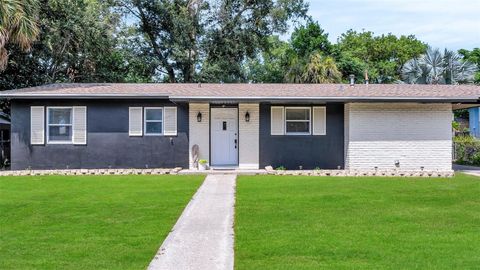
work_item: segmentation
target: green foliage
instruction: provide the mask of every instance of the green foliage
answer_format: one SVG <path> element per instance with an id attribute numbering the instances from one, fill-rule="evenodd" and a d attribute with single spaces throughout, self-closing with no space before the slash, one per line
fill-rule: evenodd
<path id="1" fill-rule="evenodd" d="M 277 83 L 285 82 L 292 83 L 333 83 L 341 81 L 341 73 L 338 68 L 335 59 L 330 56 L 332 46 L 328 40 L 328 36 L 317 22 L 308 21 L 306 25 L 298 27 L 293 32 L 289 43 L 278 40 L 278 38 L 270 39 L 267 48 L 263 52 L 247 62 L 249 81 Z"/>
<path id="2" fill-rule="evenodd" d="M 280 171 L 286 170 L 287 169 L 283 166 L 278 166 L 280 167 L 275 168 L 275 170 Z"/>
<path id="3" fill-rule="evenodd" d="M 480 84 L 480 48 L 475 48 L 471 51 L 463 49 L 459 50 L 459 54 L 463 57 L 464 60 L 476 64 L 479 69 L 476 73 L 474 78 L 474 82 L 477 84 Z"/>
<path id="4" fill-rule="evenodd" d="M 454 110 L 454 116 L 455 118 L 459 118 L 468 119 L 469 117 L 469 110 L 467 109 L 457 109 L 459 110 Z"/>
<path id="5" fill-rule="evenodd" d="M 459 131 L 460 127 L 460 123 L 456 121 L 452 121 L 452 129 L 456 131 Z"/>
<path id="6" fill-rule="evenodd" d="M 341 71 L 346 81 L 351 73 L 355 75 L 359 82 L 363 82 L 365 76 L 365 72 L 368 72 L 369 80 L 375 83 L 391 83 L 400 79 L 399 72 L 405 62 L 412 58 L 420 56 L 426 49 L 426 45 L 417 39 L 412 35 L 398 37 L 392 34 L 376 36 L 371 31 L 361 32 L 350 30 L 338 37 L 338 42 L 335 46 L 334 53 Z"/>
<path id="7" fill-rule="evenodd" d="M 0 0 L 0 72 L 6 68 L 8 62 L 9 52 L 6 47 L 6 45 L 11 44 L 17 45 L 22 51 L 29 51 L 32 43 L 37 39 L 39 32 L 39 28 L 36 19 L 38 11 L 38 0 L 24 0 L 20 1 L 16 0 Z"/>
<path id="8" fill-rule="evenodd" d="M 455 136 L 454 139 L 454 147 L 455 153 L 456 163 L 461 164 L 476 165 L 480 165 L 480 141 L 472 136 Z"/>
<path id="9" fill-rule="evenodd" d="M 325 55 L 330 55 L 332 51 L 332 45 L 328 39 L 328 33 L 326 33 L 324 29 L 322 29 L 318 22 L 309 21 L 306 25 L 296 28 L 292 34 L 290 42 L 292 48 L 298 57 L 309 57 L 312 53 L 316 52 L 320 52 Z"/>
<path id="10" fill-rule="evenodd" d="M 116 5 L 124 10 L 135 20 L 134 27 L 138 37 L 146 42 L 139 43 L 142 47 L 141 55 L 147 54 L 156 57 L 157 69 L 168 82 L 182 82 L 205 81 L 214 82 L 222 81 L 226 82 L 245 81 L 245 77 L 243 64 L 248 57 L 252 57 L 268 44 L 267 38 L 275 33 L 285 33 L 288 29 L 289 22 L 293 19 L 305 16 L 308 5 L 301 0 L 287 0 L 277 1 L 271 0 L 249 1 L 236 0 L 204 1 L 187 1 L 141 0 L 137 1 L 127 0 L 116 0 Z"/>
<path id="11" fill-rule="evenodd" d="M 472 83 L 478 70 L 478 66 L 474 63 L 462 58 L 462 56 L 452 51 L 445 50 L 442 54 L 440 50 L 429 47 L 426 53 L 417 58 L 414 58 L 405 63 L 402 69 L 402 78 L 405 83 L 420 84 L 451 84 Z"/>
<path id="12" fill-rule="evenodd" d="M 257 1 L 227 0 L 211 1 L 173 0 L 25 0 L 0 0 L 0 63 L 8 50 L 9 56 L 8 66 L 0 75 L 0 90 L 63 82 L 241 82 L 268 83 L 330 83 L 347 82 L 350 74 L 355 74 L 358 83 L 362 83 L 367 74 L 371 83 L 394 83 L 402 79 L 402 68 L 405 81 L 420 83 L 426 82 L 455 83 L 470 82 L 472 78 L 464 74 L 477 71 L 474 80 L 480 84 L 480 72 L 468 63 L 480 64 L 480 49 L 460 50 L 458 55 L 448 50 L 439 58 L 432 70 L 437 74 L 422 74 L 421 59 L 428 46 L 413 36 L 377 35 L 369 31 L 358 32 L 350 30 L 340 36 L 335 45 L 329 41 L 327 32 L 316 22 L 307 17 L 308 4 L 303 0 L 261 0 Z M 305 24 L 296 26 L 288 41 L 281 40 L 278 36 L 287 32 L 290 24 L 300 18 L 306 20 Z M 24 51 L 37 39 L 29 52 Z M 2 107 L 8 111 L 8 103 L 3 103 Z M 22 22 L 20 28 L 11 22 Z M 9 36 L 10 43 L 6 43 L 6 32 Z M 447 63 L 453 63 L 454 68 L 449 68 Z M 8 27 L 16 31 L 4 31 Z"/>
<path id="13" fill-rule="evenodd" d="M 342 75 L 338 69 L 334 59 L 329 56 L 322 56 L 319 52 L 311 54 L 307 63 L 305 67 L 301 78 L 303 83 L 340 83 Z"/>
<path id="14" fill-rule="evenodd" d="M 268 45 L 266 49 L 261 51 L 258 56 L 248 59 L 245 65 L 247 80 L 251 82 L 258 82 L 281 83 L 283 82 L 285 75 L 284 70 L 287 64 L 290 47 L 288 43 L 280 40 L 278 36 L 272 36 L 268 38 Z"/>
<path id="15" fill-rule="evenodd" d="M 208 163 L 208 160 L 204 159 L 201 159 L 197 162 L 200 164 L 204 165 Z"/>
<path id="16" fill-rule="evenodd" d="M 60 82 L 133 82 L 150 80 L 151 72 L 150 63 L 136 57 L 132 53 L 131 48 L 122 49 L 122 40 L 119 35 L 118 28 L 120 21 L 120 14 L 112 13 L 110 7 L 103 2 L 91 0 L 80 0 L 76 1 L 64 0 L 51 0 L 43 2 L 39 15 L 41 30 L 38 42 L 34 44 L 30 53 L 22 53 L 18 47 L 11 47 L 12 53 L 9 67 L 0 75 L 0 89 L 8 89 Z"/>

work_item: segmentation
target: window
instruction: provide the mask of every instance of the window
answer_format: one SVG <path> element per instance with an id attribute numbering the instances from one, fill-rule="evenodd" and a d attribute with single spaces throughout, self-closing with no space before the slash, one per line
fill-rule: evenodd
<path id="1" fill-rule="evenodd" d="M 310 131 L 311 121 L 310 122 L 311 115 L 310 108 L 300 107 L 286 107 L 285 110 L 285 129 L 287 135 L 309 135 Z"/>
<path id="2" fill-rule="evenodd" d="M 47 141 L 50 143 L 73 143 L 72 138 L 72 107 L 49 107 L 47 111 L 48 126 L 47 131 Z"/>
<path id="3" fill-rule="evenodd" d="M 145 135 L 162 135 L 163 133 L 163 108 L 145 108 L 144 115 L 145 119 L 144 121 L 144 125 Z"/>

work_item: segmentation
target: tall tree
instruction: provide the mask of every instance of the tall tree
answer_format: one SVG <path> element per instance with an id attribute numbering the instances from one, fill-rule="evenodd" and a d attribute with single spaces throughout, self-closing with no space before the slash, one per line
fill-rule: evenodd
<path id="1" fill-rule="evenodd" d="M 40 5 L 39 22 L 41 31 L 38 40 L 33 46 L 30 53 L 22 53 L 18 46 L 10 47 L 13 53 L 10 58 L 10 64 L 3 74 L 0 74 L 0 89 L 9 89 L 58 82 L 109 82 L 144 81 L 145 73 L 149 79 L 152 73 L 149 62 L 142 62 L 132 54 L 130 48 L 121 49 L 121 40 L 117 31 L 119 24 L 119 16 L 111 12 L 110 8 L 104 1 L 92 0 L 42 0 Z"/>
<path id="2" fill-rule="evenodd" d="M 473 50 L 469 51 L 470 50 L 463 49 L 459 50 L 459 53 L 463 58 L 465 60 L 473 63 L 476 64 L 479 69 L 476 73 L 475 78 L 475 83 L 480 84 L 480 48 L 474 48 Z"/>
<path id="3" fill-rule="evenodd" d="M 269 47 L 248 64 L 255 64 L 251 70 L 254 78 L 253 81 L 270 82 L 311 83 L 323 83 L 338 82 L 342 79 L 334 58 L 330 56 L 332 52 L 332 45 L 328 39 L 328 35 L 320 26 L 318 22 L 308 20 L 306 24 L 295 28 L 288 43 L 278 40 L 271 42 Z"/>
<path id="4" fill-rule="evenodd" d="M 269 46 L 253 57 L 249 58 L 245 64 L 247 80 L 250 82 L 279 83 L 284 82 L 285 76 L 285 70 L 289 63 L 290 54 L 292 51 L 289 43 L 280 40 L 278 36 L 271 36 L 268 40 Z"/>
<path id="5" fill-rule="evenodd" d="M 240 81 L 245 79 L 242 65 L 247 57 L 255 55 L 261 47 L 266 46 L 268 37 L 274 33 L 283 33 L 288 30 L 288 22 L 295 18 L 305 16 L 308 6 L 301 0 L 262 0 L 254 1 L 232 0 L 117 0 L 117 5 L 125 10 L 131 16 L 137 19 L 135 26 L 139 35 L 147 42 L 149 52 L 158 59 L 158 71 L 166 75 L 168 82 L 191 82 L 196 80 L 221 81 Z"/>
<path id="6" fill-rule="evenodd" d="M 39 33 L 39 29 L 36 21 L 38 9 L 38 4 L 36 0 L 0 0 L 0 72 L 4 70 L 7 66 L 9 53 L 5 46 L 10 43 L 17 45 L 22 51 L 27 51 L 31 48 L 31 44 L 37 39 Z"/>
<path id="7" fill-rule="evenodd" d="M 396 37 L 394 34 L 375 36 L 373 32 L 368 31 L 360 32 L 350 30 L 340 36 L 335 47 L 335 56 L 346 81 L 351 73 L 362 79 L 367 70 L 371 82 L 382 83 L 391 83 L 400 79 L 400 71 L 405 62 L 424 53 L 427 46 L 412 35 Z"/>
<path id="8" fill-rule="evenodd" d="M 293 32 L 290 39 L 290 43 L 292 48 L 299 57 L 308 57 L 315 52 L 319 52 L 325 55 L 330 55 L 332 52 L 332 45 L 328 38 L 328 34 L 321 27 L 319 23 L 309 20 L 307 24 L 296 28 Z"/>
<path id="9" fill-rule="evenodd" d="M 302 75 L 302 83 L 339 83 L 342 78 L 342 73 L 338 69 L 334 59 L 329 56 L 324 56 L 319 53 L 315 53 L 310 55 L 309 60 L 305 67 L 304 71 Z"/>
<path id="10" fill-rule="evenodd" d="M 474 79 L 475 72 L 477 72 L 478 68 L 474 63 L 465 60 L 458 54 L 452 51 L 445 50 L 442 54 L 439 49 L 434 49 L 429 47 L 426 53 L 417 58 L 414 58 L 408 61 L 404 66 L 402 70 L 402 75 L 403 81 L 407 83 L 430 84 L 449 84 L 472 83 Z"/>

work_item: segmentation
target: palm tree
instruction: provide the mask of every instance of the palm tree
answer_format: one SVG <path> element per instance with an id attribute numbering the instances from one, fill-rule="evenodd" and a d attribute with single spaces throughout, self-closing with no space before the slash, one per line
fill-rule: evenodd
<path id="1" fill-rule="evenodd" d="M 37 39 L 39 32 L 39 28 L 36 22 L 36 14 L 38 7 L 37 0 L 0 0 L 0 71 L 2 71 L 6 68 L 8 60 L 8 52 L 5 46 L 9 43 L 18 45 L 23 51 L 27 51 L 31 48 L 31 44 Z"/>
<path id="2" fill-rule="evenodd" d="M 329 56 L 324 56 L 319 53 L 313 53 L 310 57 L 309 61 L 305 67 L 302 77 L 304 83 L 336 83 L 341 81 L 342 74 L 338 69 L 334 59 Z"/>
<path id="3" fill-rule="evenodd" d="M 296 56 L 295 57 L 294 55 L 288 64 L 288 69 L 285 75 L 285 81 L 291 83 L 301 83 L 302 81 L 302 76 L 304 67 L 304 63 Z"/>
<path id="4" fill-rule="evenodd" d="M 456 52 L 445 50 L 443 54 L 439 50 L 429 47 L 426 53 L 418 58 L 412 59 L 406 62 L 401 71 L 403 82 L 413 84 L 448 84 L 471 83 L 474 81 L 475 72 L 476 72 L 478 68 L 475 64 L 468 61 L 464 61 Z"/>

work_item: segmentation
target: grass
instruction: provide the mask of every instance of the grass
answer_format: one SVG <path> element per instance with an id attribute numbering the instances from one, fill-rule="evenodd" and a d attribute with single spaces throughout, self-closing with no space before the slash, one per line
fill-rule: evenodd
<path id="1" fill-rule="evenodd" d="M 377 178 L 330 178 L 283 176 L 243 176 L 238 178 L 235 229 L 235 269 L 480 269 L 480 178 L 464 175 L 449 179 Z"/>
<path id="2" fill-rule="evenodd" d="M 201 183 L 203 178 L 198 176 L 40 176 L 36 177 L 0 177 L 0 269 L 145 269 L 186 205 Z"/>

